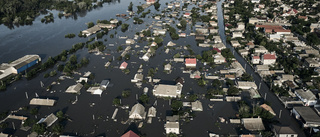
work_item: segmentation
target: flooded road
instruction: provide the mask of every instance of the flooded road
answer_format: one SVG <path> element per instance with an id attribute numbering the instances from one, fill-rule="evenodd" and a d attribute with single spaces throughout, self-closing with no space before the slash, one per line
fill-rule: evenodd
<path id="1" fill-rule="evenodd" d="M 245 59 L 240 55 L 236 51 L 230 44 L 226 42 L 226 38 L 225 31 L 223 13 L 221 6 L 221 4 L 225 1 L 223 0 L 219 2 L 217 6 L 218 10 L 218 23 L 220 36 L 225 45 L 233 52 L 236 59 L 242 66 L 244 68 L 246 68 L 246 72 L 252 75 L 256 85 L 260 85 L 261 84 L 260 90 L 259 91 L 261 96 L 264 97 L 266 96 L 266 101 L 270 102 L 272 107 L 272 108 L 277 115 L 276 119 L 279 120 L 282 125 L 288 125 L 297 132 L 299 137 L 304 137 L 305 135 L 301 129 L 300 126 L 295 118 L 291 116 L 291 112 L 284 107 L 284 106 L 275 94 L 271 92 L 268 86 L 267 85 L 255 71 Z M 280 113 L 281 113 L 281 117 L 279 118 Z"/>
<path id="2" fill-rule="evenodd" d="M 48 69 L 47 72 L 40 73 L 37 77 L 31 80 L 20 80 L 9 86 L 6 92 L 0 92 L 0 112 L 7 110 L 16 110 L 24 106 L 28 106 L 30 99 L 36 97 L 36 93 L 41 98 L 48 98 L 57 100 L 57 104 L 52 107 L 43 107 L 31 106 L 28 111 L 32 108 L 39 108 L 39 113 L 37 118 L 31 115 L 26 111 L 20 111 L 15 114 L 30 116 L 30 118 L 37 120 L 52 113 L 62 110 L 72 120 L 66 122 L 63 134 L 85 136 L 109 136 L 111 137 L 120 136 L 129 129 L 135 130 L 138 123 L 125 124 L 121 124 L 121 121 L 127 121 L 129 112 L 133 105 L 137 103 L 136 96 L 141 96 L 143 93 L 143 88 L 139 88 L 130 82 L 141 64 L 145 67 L 143 73 L 146 78 L 149 68 L 158 68 L 158 73 L 155 74 L 155 78 L 159 78 L 164 82 L 172 83 L 177 77 L 181 77 L 185 78 L 185 83 L 182 90 L 183 95 L 192 94 L 197 94 L 201 99 L 203 106 L 203 112 L 196 112 L 194 120 L 187 122 L 181 121 L 181 130 L 182 134 L 188 137 L 203 136 L 207 136 L 209 132 L 228 135 L 233 134 L 237 134 L 239 129 L 238 125 L 225 123 L 217 124 L 218 117 L 223 116 L 225 119 L 234 118 L 237 111 L 237 104 L 225 102 L 212 102 L 202 97 L 206 92 L 207 88 L 198 86 L 197 81 L 189 78 L 189 74 L 181 73 L 185 63 L 177 63 L 169 60 L 175 53 L 190 54 L 182 47 L 190 44 L 195 54 L 199 54 L 204 50 L 208 50 L 209 48 L 198 47 L 194 36 L 190 36 L 176 40 L 172 40 L 167 32 L 162 46 L 157 49 L 156 55 L 146 62 L 139 59 L 143 54 L 136 55 L 148 42 L 137 43 L 130 46 L 134 49 L 130 51 L 131 57 L 127 64 L 130 72 L 127 76 L 118 68 L 123 61 L 116 60 L 111 63 L 110 67 L 106 69 L 104 65 L 108 60 L 121 54 L 116 52 L 117 46 L 121 45 L 125 44 L 125 40 L 117 38 L 120 36 L 127 36 L 132 39 L 135 33 L 142 30 L 152 23 L 151 15 L 160 14 L 162 11 L 155 11 L 153 5 L 145 10 L 151 9 L 151 14 L 144 19 L 145 23 L 140 25 L 134 25 L 131 19 L 126 20 L 117 18 L 130 25 L 128 32 L 121 32 L 120 28 L 109 31 L 109 34 L 117 33 L 116 37 L 112 39 L 108 35 L 103 37 L 101 40 L 108 38 L 108 41 L 103 43 L 106 45 L 113 44 L 117 45 L 113 47 L 107 46 L 106 52 L 112 55 L 102 55 L 88 54 L 87 49 L 82 49 L 75 53 L 79 60 L 83 57 L 87 57 L 90 61 L 89 65 L 77 70 L 82 73 L 90 71 L 95 75 L 95 79 L 90 83 L 99 83 L 105 79 L 109 79 L 113 87 L 108 88 L 101 96 L 93 95 L 82 89 L 80 95 L 70 94 L 64 93 L 68 86 L 75 84 L 80 75 L 74 75 L 75 79 L 66 79 L 62 81 L 57 85 L 53 85 L 52 90 L 47 91 L 39 85 L 41 80 L 46 87 L 58 79 L 58 76 L 47 78 L 43 78 L 44 74 L 57 68 Z M 120 13 L 125 13 L 130 1 L 121 1 L 121 3 L 106 5 L 102 8 L 95 11 L 88 12 L 85 17 L 80 17 L 76 20 L 70 19 L 56 19 L 55 23 L 47 24 L 35 23 L 31 26 L 24 26 L 11 31 L 7 30 L 7 35 L 1 35 L 0 38 L 6 42 L 0 44 L 0 50 L 9 50 L 5 53 L 1 53 L 1 61 L 4 62 L 18 58 L 17 55 L 32 54 L 39 54 L 43 57 L 54 56 L 59 53 L 64 49 L 69 49 L 73 43 L 85 42 L 87 38 L 64 39 L 64 35 L 68 33 L 77 33 L 86 28 L 85 23 L 98 20 L 114 18 L 115 14 Z M 169 100 L 159 99 L 155 98 L 152 94 L 153 85 L 144 82 L 141 87 L 149 87 L 148 95 L 150 99 L 149 103 L 144 105 L 147 111 L 157 100 L 157 117 L 152 119 L 152 124 L 148 124 L 144 121 L 144 126 L 140 129 L 136 130 L 140 134 L 152 137 L 161 137 L 165 136 L 164 124 L 166 116 L 171 114 Z M 116 117 L 117 121 L 113 121 L 111 118 L 116 107 L 112 105 L 113 99 L 121 96 L 121 92 L 128 89 L 132 92 L 128 98 L 122 98 L 122 104 L 130 106 L 129 110 L 120 109 Z M 13 129 L 13 125 L 10 123 L 5 132 L 17 136 L 25 136 L 30 133 L 17 129 Z M 165 46 L 170 40 L 178 45 L 174 49 L 170 49 L 169 54 L 164 54 Z M 167 74 L 163 72 L 163 64 L 172 63 L 173 69 L 172 74 Z M 161 8 L 166 7 L 166 2 L 171 2 L 168 0 L 160 0 Z M 212 74 L 223 67 L 217 67 L 209 70 Z M 20 34 L 22 39 L 15 41 L 17 35 Z M 199 67 L 210 68 L 198 62 Z M 78 96 L 78 100 L 76 104 L 71 104 L 76 98 Z M 185 32 L 188 34 L 193 30 L 187 29 Z M 132 1 L 136 3 L 142 2 L 142 0 Z M 187 9 L 190 9 L 196 5 L 190 5 Z M 133 48 L 136 44 L 141 46 L 138 48 Z M 215 105 L 209 109 L 208 105 Z M 171 24 L 174 28 L 177 24 Z M 17 121 L 15 125 L 21 125 Z M 180 16 L 184 13 L 180 11 Z M 186 27 L 190 29 L 190 24 Z M 179 20 L 172 19 L 176 22 Z M 11 47 L 8 45 L 16 45 Z"/>

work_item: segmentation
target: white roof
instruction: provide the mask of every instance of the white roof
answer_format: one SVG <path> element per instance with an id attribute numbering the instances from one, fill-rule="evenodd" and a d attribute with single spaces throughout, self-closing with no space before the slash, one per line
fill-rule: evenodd
<path id="1" fill-rule="evenodd" d="M 55 102 L 55 100 L 51 99 L 46 99 L 34 98 L 32 99 L 31 99 L 29 104 L 32 105 L 38 105 L 49 106 L 53 106 Z"/>
<path id="2" fill-rule="evenodd" d="M 159 95 L 164 95 L 173 96 L 177 96 L 181 94 L 176 91 L 180 90 L 181 92 L 181 87 L 180 89 L 178 85 L 172 85 L 158 84 L 160 85 L 155 85 L 154 90 L 155 91 L 153 91 L 156 96 Z"/>

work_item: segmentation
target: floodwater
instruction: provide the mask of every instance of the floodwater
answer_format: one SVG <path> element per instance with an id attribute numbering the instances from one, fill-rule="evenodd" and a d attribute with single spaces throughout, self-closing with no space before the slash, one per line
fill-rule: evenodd
<path id="1" fill-rule="evenodd" d="M 167 74 L 163 72 L 163 65 L 171 61 L 165 59 L 171 59 L 173 55 L 179 52 L 185 54 L 189 54 L 189 52 L 180 47 L 189 44 L 195 53 L 199 54 L 204 50 L 208 50 L 208 48 L 202 48 L 197 46 L 193 35 L 186 38 L 181 38 L 178 40 L 173 40 L 177 45 L 175 50 L 170 49 L 169 54 L 165 54 L 163 45 L 157 50 L 156 55 L 146 62 L 139 59 L 143 54 L 137 55 L 138 51 L 143 49 L 147 42 L 138 43 L 131 45 L 131 58 L 128 62 L 130 71 L 128 75 L 113 67 L 119 67 L 122 61 L 113 61 L 109 68 L 105 69 L 104 64 L 114 56 L 117 57 L 121 54 L 116 52 L 117 46 L 107 48 L 105 52 L 111 53 L 111 55 L 99 55 L 89 54 L 86 49 L 79 50 L 76 54 L 78 58 L 86 57 L 90 59 L 90 64 L 84 67 L 79 70 L 82 74 L 87 71 L 92 71 L 95 75 L 95 79 L 90 83 L 99 83 L 105 79 L 109 79 L 114 86 L 109 88 L 103 92 L 102 96 L 92 95 L 82 89 L 76 104 L 70 103 L 75 100 L 77 95 L 64 93 L 67 87 L 76 83 L 75 81 L 81 76 L 75 75 L 75 79 L 68 79 L 61 81 L 59 85 L 53 85 L 52 93 L 40 87 L 40 80 L 44 83 L 45 87 L 58 79 L 58 76 L 47 78 L 43 78 L 44 74 L 54 69 L 50 69 L 46 72 L 40 74 L 35 78 L 31 80 L 21 80 L 16 82 L 8 87 L 7 91 L 0 93 L 0 112 L 7 110 L 16 110 L 21 107 L 28 105 L 29 101 L 37 95 L 42 98 L 49 98 L 57 100 L 57 104 L 52 107 L 39 107 L 39 113 L 36 118 L 24 111 L 20 111 L 14 114 L 29 116 L 34 119 L 38 119 L 61 110 L 72 120 L 65 123 L 65 128 L 63 134 L 83 136 L 111 136 L 109 137 L 121 136 L 126 130 L 130 129 L 147 136 L 156 137 L 160 137 L 165 136 L 164 124 L 165 122 L 165 116 L 170 114 L 170 106 L 168 100 L 158 99 L 153 96 L 151 92 L 153 88 L 152 84 L 144 83 L 141 87 L 148 87 L 150 100 L 145 106 L 147 111 L 157 99 L 157 117 L 152 119 L 152 124 L 148 124 L 144 121 L 144 126 L 140 130 L 136 128 L 139 123 L 121 124 L 121 121 L 126 121 L 128 118 L 128 112 L 135 103 L 137 103 L 136 96 L 143 95 L 143 88 L 139 88 L 130 82 L 140 65 L 143 64 L 143 73 L 146 77 L 149 68 L 159 68 L 158 73 L 155 74 L 155 78 L 160 78 L 163 83 L 172 83 L 176 77 L 183 77 L 185 80 L 182 93 L 185 95 L 189 94 L 197 94 L 200 96 L 206 92 L 206 88 L 197 86 L 197 81 L 189 78 L 189 74 L 183 74 L 181 69 L 185 64 L 172 62 L 173 70 L 171 74 Z M 2 42 L 0 46 L 0 51 L 8 51 L 0 54 L 1 62 L 6 62 L 20 57 L 26 54 L 39 54 L 44 58 L 57 55 L 64 49 L 69 49 L 73 43 L 85 42 L 88 38 L 81 38 L 65 39 L 64 35 L 70 33 L 78 34 L 78 32 L 86 28 L 85 23 L 98 20 L 115 18 L 115 14 L 122 13 L 126 13 L 127 7 L 131 1 L 117 1 L 114 3 L 106 4 L 101 8 L 88 12 L 83 16 L 76 19 L 59 19 L 55 17 L 55 23 L 43 24 L 39 23 L 41 18 L 37 18 L 35 22 L 32 26 L 24 26 L 10 30 L 3 26 L 0 29 L 6 32 L 0 34 Z M 206 99 L 201 99 L 203 106 L 203 112 L 195 112 L 196 117 L 188 123 L 181 121 L 180 129 L 183 135 L 192 137 L 199 136 L 207 136 L 209 131 L 220 134 L 237 134 L 239 125 L 221 123 L 217 125 L 218 117 L 223 116 L 225 119 L 234 118 L 236 113 L 237 107 L 235 103 L 217 102 L 213 103 Z M 117 37 L 122 36 L 127 36 L 132 39 L 135 33 L 144 29 L 154 21 L 151 17 L 154 14 L 160 14 L 160 11 L 155 11 L 153 5 L 145 10 L 151 9 L 151 13 L 144 19 L 145 23 L 138 25 L 132 24 L 132 19 L 125 20 L 121 18 L 117 18 L 130 25 L 128 31 L 123 33 L 120 29 L 109 31 L 109 35 L 117 32 Z M 120 109 L 116 117 L 116 122 L 111 119 L 113 113 L 116 107 L 112 106 L 112 100 L 117 97 L 121 96 L 121 92 L 126 89 L 131 89 L 131 95 L 127 98 L 122 98 L 122 104 L 129 105 L 129 110 Z M 17 121 L 13 121 L 16 129 L 13 128 L 13 123 L 9 122 L 9 127 L 2 132 L 21 136 L 25 136 L 30 133 L 18 129 L 21 123 Z M 120 45 L 125 44 L 125 40 L 115 38 L 111 39 L 108 34 L 102 40 L 108 37 L 108 41 L 103 43 L 107 45 L 111 44 Z M 163 42 L 165 46 L 171 40 L 169 34 L 167 34 Z M 160 0 L 162 10 L 166 6 L 165 3 L 171 1 L 167 0 Z M 209 69 L 209 72 L 213 73 L 224 66 L 219 66 L 214 69 Z M 134 6 L 137 6 L 143 0 L 133 0 Z M 197 67 L 209 68 L 209 66 L 204 66 L 199 62 Z M 185 31 L 188 35 L 192 30 L 188 29 Z M 209 104 L 214 105 L 213 109 L 208 107 Z M 141 48 L 133 48 L 137 44 Z M 190 9 L 195 5 L 191 5 L 187 8 Z M 176 24 L 170 24 L 175 28 Z M 180 11 L 180 16 L 184 13 Z M 191 28 L 189 23 L 187 28 Z M 26 92 L 28 95 L 28 100 L 26 97 Z"/>

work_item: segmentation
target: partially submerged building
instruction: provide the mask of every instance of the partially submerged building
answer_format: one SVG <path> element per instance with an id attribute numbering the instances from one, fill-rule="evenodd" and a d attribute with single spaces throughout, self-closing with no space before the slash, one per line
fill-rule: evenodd
<path id="1" fill-rule="evenodd" d="M 182 86 L 183 88 L 182 84 L 170 85 L 162 84 L 158 84 L 160 85 L 155 85 L 153 91 L 153 95 L 155 95 L 157 97 L 169 97 L 174 98 L 179 97 L 181 96 Z"/>
<path id="2" fill-rule="evenodd" d="M 67 90 L 64 92 L 69 93 L 80 93 L 80 91 L 83 86 L 82 84 L 78 83 L 75 85 L 69 86 Z"/>
<path id="3" fill-rule="evenodd" d="M 129 118 L 132 119 L 136 119 L 141 120 L 146 118 L 146 115 L 145 108 L 142 104 L 138 103 L 134 105 L 131 110 L 129 114 Z"/>
<path id="4" fill-rule="evenodd" d="M 32 105 L 48 106 L 53 106 L 54 105 L 56 101 L 52 99 L 47 99 L 49 98 L 46 99 L 35 98 L 31 99 L 29 104 Z"/>

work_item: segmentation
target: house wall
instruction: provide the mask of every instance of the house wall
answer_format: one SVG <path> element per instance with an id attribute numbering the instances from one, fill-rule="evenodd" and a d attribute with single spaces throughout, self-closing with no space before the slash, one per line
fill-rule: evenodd
<path id="1" fill-rule="evenodd" d="M 268 65 L 273 64 L 277 61 L 274 59 L 266 59 L 268 60 L 263 59 L 263 63 L 262 61 L 263 65 Z"/>
<path id="2" fill-rule="evenodd" d="M 174 133 L 175 134 L 179 134 L 179 128 L 166 128 L 166 134 Z"/>

